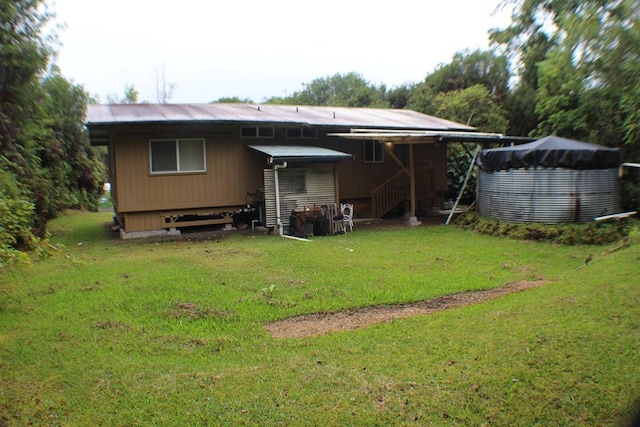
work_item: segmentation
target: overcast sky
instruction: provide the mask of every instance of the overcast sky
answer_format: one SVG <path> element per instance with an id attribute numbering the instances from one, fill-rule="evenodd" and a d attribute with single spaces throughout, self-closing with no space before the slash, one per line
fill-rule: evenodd
<path id="1" fill-rule="evenodd" d="M 105 102 L 109 94 L 121 98 L 126 84 L 133 85 L 140 93 L 140 100 L 156 102 L 156 75 L 164 75 L 166 82 L 176 84 L 170 103 L 207 103 L 222 97 L 238 96 L 260 102 L 269 97 L 290 95 L 315 79 L 341 73 L 356 72 L 373 84 L 386 84 L 389 88 L 403 84 L 419 82 L 439 64 L 449 62 L 456 51 L 488 48 L 488 30 L 508 25 L 510 13 L 495 11 L 500 0 L 246 0 L 48 0 L 56 15 L 55 22 L 65 26 L 57 31 L 61 45 L 56 61 L 63 75 Z"/>

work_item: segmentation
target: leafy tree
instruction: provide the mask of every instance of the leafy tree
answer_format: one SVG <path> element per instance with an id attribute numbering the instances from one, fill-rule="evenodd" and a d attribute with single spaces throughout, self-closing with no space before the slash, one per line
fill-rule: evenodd
<path id="1" fill-rule="evenodd" d="M 450 63 L 441 65 L 432 73 L 426 76 L 424 81 L 411 87 L 407 102 L 407 108 L 417 111 L 438 116 L 463 123 L 480 122 L 472 117 L 479 114 L 478 106 L 472 98 L 484 98 L 491 102 L 490 107 L 485 112 L 496 108 L 503 103 L 508 91 L 509 74 L 507 58 L 494 52 L 477 50 L 472 52 L 457 52 Z M 505 130 L 501 124 L 506 122 L 503 116 L 498 122 L 485 122 L 479 124 L 484 127 L 488 127 L 501 132 Z M 445 112 L 441 109 L 444 102 L 447 106 Z M 499 111 L 499 115 L 504 116 L 505 111 Z M 447 97 L 447 93 L 455 93 L 451 97 Z M 480 86 L 486 89 L 481 93 Z M 468 93 L 464 91 L 473 87 Z M 483 119 L 494 120 L 487 117 Z M 462 110 L 468 107 L 467 111 Z"/>
<path id="2" fill-rule="evenodd" d="M 52 15 L 41 1 L 35 0 L 0 1 L 0 214 L 2 218 L 0 229 L 0 267 L 19 257 L 19 250 L 37 248 L 41 238 L 46 237 L 46 223 L 63 209 L 70 207 L 95 207 L 101 188 L 102 169 L 87 141 L 83 126 L 88 96 L 81 88 L 70 84 L 60 76 L 54 68 L 49 76 L 46 75 L 51 51 L 41 35 L 41 31 Z"/>
<path id="3" fill-rule="evenodd" d="M 408 106 L 411 95 L 414 85 L 408 83 L 391 89 L 387 90 L 384 96 L 384 100 L 388 103 L 391 108 L 396 109 L 403 109 Z"/>
<path id="4" fill-rule="evenodd" d="M 476 127 L 478 130 L 486 132 L 505 132 L 508 124 L 505 117 L 506 113 L 494 99 L 488 89 L 484 86 L 480 84 L 459 90 L 439 93 L 435 98 L 433 106 L 435 115 L 450 120 Z"/>
<path id="5" fill-rule="evenodd" d="M 499 98 L 505 96 L 508 91 L 509 75 L 507 58 L 492 51 L 477 50 L 472 52 L 465 51 L 456 53 L 450 63 L 440 66 L 425 78 L 424 84 L 434 93 L 448 92 L 465 89 L 478 84 L 484 86 L 494 97 Z"/>
<path id="6" fill-rule="evenodd" d="M 255 102 L 249 98 L 242 98 L 235 96 L 232 97 L 222 97 L 212 102 L 215 103 L 245 103 L 252 104 Z"/>
<path id="7" fill-rule="evenodd" d="M 531 50 L 538 47 L 544 54 L 537 64 L 536 110 L 539 120 L 536 132 L 540 134 L 553 133 L 599 143 L 637 145 L 639 136 L 637 123 L 640 87 L 637 77 L 640 73 L 640 4 L 635 0 L 616 0 L 612 1 L 592 0 L 581 1 L 559 0 L 550 2 L 545 0 L 506 0 L 516 6 L 513 22 L 508 28 L 492 33 L 494 41 L 517 53 L 525 62 Z M 529 73 L 534 73 L 534 68 L 530 66 L 524 68 Z M 524 79 L 531 82 L 534 78 L 523 75 Z"/>
<path id="8" fill-rule="evenodd" d="M 132 84 L 125 84 L 124 92 L 122 98 L 117 98 L 117 96 L 108 96 L 106 101 L 110 104 L 135 104 L 139 103 L 139 93 Z"/>
<path id="9" fill-rule="evenodd" d="M 58 197 L 65 202 L 62 208 L 81 208 L 93 210 L 97 210 L 99 199 L 103 192 L 103 186 L 106 176 L 106 169 L 96 149 L 90 146 L 87 134 L 84 128 L 84 123 L 89 96 L 82 87 L 71 83 L 58 74 L 53 74 L 44 79 L 43 86 L 47 94 L 43 106 L 50 132 L 49 146 L 60 146 L 60 160 L 59 158 L 61 181 L 56 182 L 65 184 L 57 188 L 63 193 Z"/>
<path id="10" fill-rule="evenodd" d="M 538 120 L 536 112 L 536 94 L 539 88 L 538 75 L 538 66 L 545 58 L 552 45 L 546 33 L 539 32 L 531 37 L 523 49 L 518 62 L 515 55 L 513 59 L 517 64 L 517 73 L 518 79 L 514 82 L 513 86 L 506 96 L 503 105 L 509 122 L 508 135 L 525 136 L 534 134 L 538 124 Z"/>
<path id="11" fill-rule="evenodd" d="M 411 87 L 407 102 L 406 108 L 409 109 L 427 114 L 434 114 L 434 104 L 437 93 L 434 93 L 432 89 L 423 82 L 421 82 Z"/>
<path id="12" fill-rule="evenodd" d="M 303 89 L 294 93 L 288 97 L 267 99 L 267 103 L 278 104 L 292 104 L 326 106 L 367 107 L 388 107 L 389 105 L 384 98 L 386 87 L 384 86 L 377 87 L 364 80 L 362 76 L 356 73 L 351 72 L 343 75 L 339 73 L 328 77 L 316 79 L 307 84 L 303 84 Z"/>
<path id="13" fill-rule="evenodd" d="M 479 84 L 464 89 L 447 92 L 442 92 L 434 98 L 434 115 L 467 124 L 485 132 L 505 132 L 508 124 L 505 111 L 499 105 L 486 87 Z M 456 197 L 462 188 L 472 156 L 469 149 L 463 144 L 447 144 L 447 171 L 449 192 L 444 196 L 452 199 Z M 467 204 L 475 199 L 475 186 L 476 178 L 474 173 L 471 178 L 465 191 L 462 201 Z"/>
<path id="14" fill-rule="evenodd" d="M 39 155 L 39 145 L 46 137 L 42 124 L 43 117 L 40 103 L 43 93 L 40 83 L 40 78 L 47 66 L 50 50 L 40 36 L 40 30 L 50 18 L 51 14 L 41 7 L 41 1 L 22 0 L 9 2 L 3 0 L 0 5 L 0 167 L 14 177 L 5 177 L 4 181 L 18 181 L 25 190 L 18 195 L 33 202 L 36 213 L 32 226 L 36 235 L 43 236 L 45 229 L 45 218 L 49 216 L 46 200 L 46 178 L 42 172 Z M 16 193 L 12 192 L 3 197 L 17 197 Z M 24 245 L 28 242 L 17 242 Z"/>
<path id="15" fill-rule="evenodd" d="M 535 88 L 535 110 L 537 125 L 531 133 L 538 136 L 554 133 L 562 136 L 596 143 L 623 147 L 627 160 L 640 161 L 640 79 L 640 3 L 636 0 L 585 0 L 580 2 L 571 0 L 506 0 L 515 6 L 513 21 L 507 28 L 492 33 L 493 40 L 521 58 L 523 70 L 530 74 L 521 73 L 521 79 L 528 82 L 530 89 Z M 627 193 L 623 193 L 623 203 L 634 198 Z M 526 63 L 533 57 L 538 61 L 535 67 Z M 638 208 L 628 204 L 622 208 Z M 622 189 L 634 187 L 627 185 Z"/>

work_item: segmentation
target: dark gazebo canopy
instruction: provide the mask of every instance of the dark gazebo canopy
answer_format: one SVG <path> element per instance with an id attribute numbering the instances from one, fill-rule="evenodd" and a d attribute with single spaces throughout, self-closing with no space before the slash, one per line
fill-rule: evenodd
<path id="1" fill-rule="evenodd" d="M 623 157 L 620 149 L 601 146 L 554 136 L 550 136 L 525 144 L 500 148 L 481 150 L 477 157 L 477 165 L 484 171 L 488 172 L 511 169 L 544 167 L 545 168 L 590 169 L 606 169 L 617 168 L 623 163 Z"/>

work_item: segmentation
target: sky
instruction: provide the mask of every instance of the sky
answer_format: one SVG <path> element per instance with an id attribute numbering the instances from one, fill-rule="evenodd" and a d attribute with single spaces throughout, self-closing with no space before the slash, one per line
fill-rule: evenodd
<path id="1" fill-rule="evenodd" d="M 65 77 L 106 103 L 108 97 L 122 98 L 126 85 L 132 85 L 140 94 L 140 101 L 157 102 L 157 83 L 164 79 L 166 86 L 174 85 L 170 103 L 208 103 L 223 97 L 248 98 L 259 103 L 271 97 L 287 96 L 303 89 L 303 84 L 338 73 L 356 72 L 372 84 L 393 87 L 421 81 L 439 65 L 450 62 L 455 52 L 489 48 L 488 33 L 491 28 L 504 27 L 509 23 L 509 12 L 496 10 L 500 0 L 267 0 L 49 0 L 48 5 L 57 14 L 54 20 L 59 43 L 56 63 Z"/>

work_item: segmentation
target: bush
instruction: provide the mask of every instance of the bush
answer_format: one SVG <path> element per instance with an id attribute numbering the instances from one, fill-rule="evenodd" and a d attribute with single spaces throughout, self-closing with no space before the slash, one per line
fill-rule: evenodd
<path id="1" fill-rule="evenodd" d="M 0 170 L 0 217 L 2 220 L 0 223 L 0 270 L 11 263 L 22 262 L 28 263 L 29 258 L 22 250 L 30 250 L 37 247 L 39 240 L 33 233 L 31 227 L 33 220 L 34 205 L 26 200 L 21 193 L 18 186 L 14 175 L 4 170 Z"/>
<path id="2" fill-rule="evenodd" d="M 459 217 L 455 223 L 458 227 L 473 230 L 480 233 L 500 237 L 505 237 L 522 240 L 547 241 L 567 245 L 602 245 L 612 243 L 628 235 L 634 219 L 623 219 L 601 222 L 595 221 L 583 224 L 551 224 L 529 223 L 512 223 L 480 217 L 475 211 Z"/>

